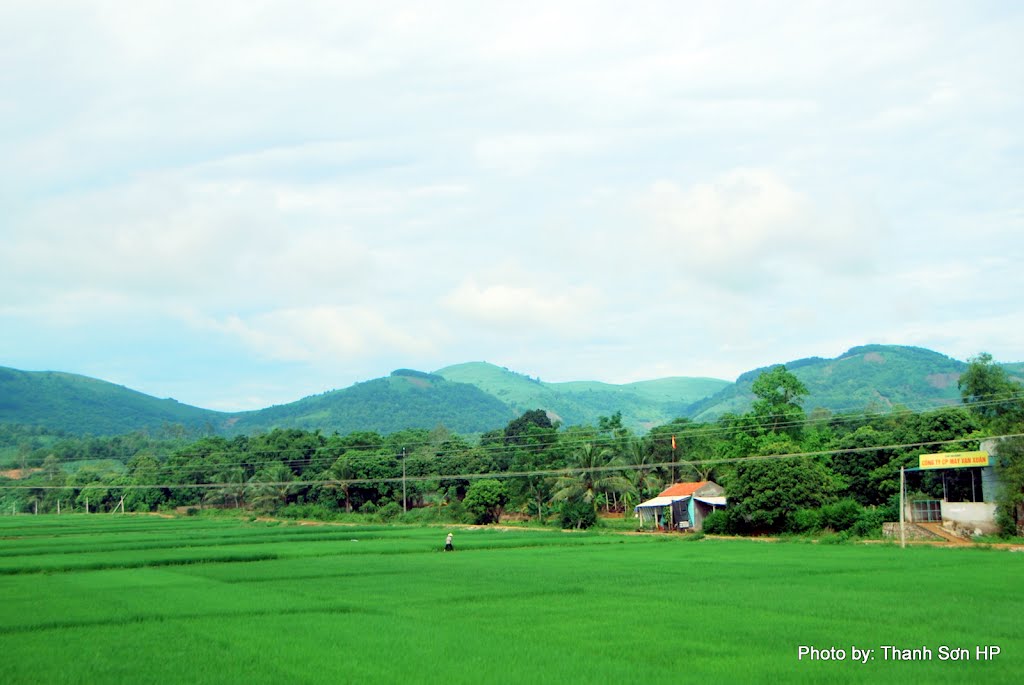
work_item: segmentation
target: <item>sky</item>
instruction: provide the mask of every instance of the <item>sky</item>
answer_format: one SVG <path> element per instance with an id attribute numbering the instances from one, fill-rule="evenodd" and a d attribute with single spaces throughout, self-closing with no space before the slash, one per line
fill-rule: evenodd
<path id="1" fill-rule="evenodd" d="M 1024 5 L 1016 2 L 515 2 L 100 2 L 6 0 L 0 4 L 0 367 L 80 373 L 202 407 L 229 411 L 266 407 L 410 368 L 431 372 L 455 363 L 484 360 L 547 381 L 594 380 L 618 383 L 670 376 L 734 378 L 746 370 L 809 356 L 836 357 L 857 344 L 920 345 L 963 361 L 985 350 L 1001 362 L 1024 361 L 1024 145 Z"/>

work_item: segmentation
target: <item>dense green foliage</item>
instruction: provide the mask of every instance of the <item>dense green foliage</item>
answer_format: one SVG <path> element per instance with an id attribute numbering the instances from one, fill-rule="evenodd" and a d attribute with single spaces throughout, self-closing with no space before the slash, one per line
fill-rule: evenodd
<path id="1" fill-rule="evenodd" d="M 619 385 L 587 381 L 549 383 L 484 363 L 450 366 L 433 374 L 399 368 L 389 376 L 262 410 L 237 413 L 213 412 L 147 396 L 109 383 L 70 374 L 25 372 L 0 368 L 0 422 L 39 427 L 55 433 L 108 435 L 139 431 L 166 437 L 251 434 L 283 427 L 344 433 L 361 430 L 389 433 L 409 428 L 430 428 L 439 424 L 466 435 L 496 430 L 524 411 L 541 408 L 562 425 L 595 425 L 601 416 L 620 415 L 624 427 L 642 433 L 685 417 L 705 422 L 749 411 L 756 399 L 752 384 L 765 369 L 744 373 L 735 384 L 704 378 L 669 378 Z M 808 415 L 823 408 L 835 414 L 923 409 L 940 403 L 958 403 L 957 379 L 968 365 L 919 348 L 874 345 L 854 349 L 834 360 L 814 358 L 787 363 L 787 368 L 808 391 L 803 405 Z M 998 366 L 1012 389 L 1024 379 L 1020 363 Z"/>
<path id="2" fill-rule="evenodd" d="M 541 406 L 567 425 L 576 425 L 596 422 L 599 416 L 621 411 L 625 424 L 636 430 L 646 429 L 684 414 L 689 405 L 712 394 L 729 384 L 724 380 L 706 378 L 669 378 L 618 385 L 590 381 L 549 383 L 482 362 L 474 362 L 447 367 L 436 372 L 450 380 L 474 385 L 504 402 L 518 413 Z"/>
<path id="3" fill-rule="evenodd" d="M 997 516 L 1003 530 L 1008 535 L 1024 536 L 1024 438 L 1014 437 L 1000 440 L 996 462 L 996 471 L 1001 483 L 998 499 Z"/>
<path id="4" fill-rule="evenodd" d="M 0 367 L 0 423 L 12 423 L 36 426 L 50 430 L 78 434 L 110 435 L 142 430 L 153 432 L 171 430 L 173 425 L 191 434 L 212 432 L 221 427 L 228 415 L 179 403 L 172 399 L 158 399 L 118 385 L 74 374 L 53 372 L 30 372 Z"/>
<path id="5" fill-rule="evenodd" d="M 508 501 L 508 494 L 505 486 L 501 481 L 494 479 L 481 479 L 473 482 L 467 490 L 463 503 L 464 508 L 473 516 L 474 523 L 481 524 L 499 523 L 504 507 Z"/>
<path id="6" fill-rule="evenodd" d="M 247 433 L 275 428 L 296 428 L 344 433 L 362 430 L 390 433 L 410 428 L 431 428 L 439 424 L 461 433 L 479 433 L 502 425 L 514 416 L 513 412 L 499 400 L 468 384 L 449 382 L 439 376 L 400 369 L 390 377 L 370 381 L 287 404 L 239 415 L 231 430 L 235 433 Z"/>
<path id="7" fill-rule="evenodd" d="M 816 532 L 821 529 L 864 536 L 878 535 L 882 521 L 893 518 L 892 500 L 898 491 L 900 467 L 913 466 L 922 452 L 976 450 L 984 437 L 1023 431 L 1015 381 L 996 376 L 1002 392 L 996 402 L 987 402 L 978 380 L 995 367 L 984 357 L 974 360 L 960 379 L 965 405 L 920 412 L 905 411 L 867 414 L 804 413 L 809 388 L 786 367 L 772 367 L 750 383 L 755 396 L 750 411 L 701 424 L 681 417 L 638 436 L 617 412 L 599 417 L 595 425 L 562 426 L 541 409 L 532 409 L 477 438 L 452 431 L 446 424 L 387 432 L 371 430 L 325 432 L 300 428 L 279 428 L 250 435 L 194 437 L 137 433 L 108 437 L 80 437 L 52 434 L 34 427 L 6 426 L 0 431 L 0 465 L 22 471 L 0 479 L 0 511 L 112 510 L 149 511 L 179 507 L 248 509 L 255 512 L 324 518 L 357 513 L 380 520 L 494 522 L 508 512 L 540 522 L 559 521 L 573 528 L 592 524 L 600 512 L 632 514 L 632 507 L 677 481 L 713 480 L 725 487 L 730 507 L 715 523 L 734 533 Z M 910 487 L 919 496 L 969 501 L 977 490 L 978 474 L 964 468 L 943 477 L 933 472 L 914 474 Z M 479 390 L 419 372 L 401 371 L 383 381 L 383 396 L 418 395 L 426 402 L 438 392 Z M 1018 488 L 1004 496 L 1003 519 L 1009 532 L 1019 523 Z M 1002 469 L 1012 477 L 1021 465 L 1010 449 Z M 482 478 L 501 485 L 485 498 Z M 378 413 L 390 415 L 393 411 L 379 404 Z M 379 382 L 364 385 L 374 394 Z"/>
<path id="8" fill-rule="evenodd" d="M 954 404 L 961 400 L 956 382 L 968 365 L 932 351 L 913 347 L 882 345 L 869 345 L 854 348 L 834 359 L 810 358 L 786 363 L 786 367 L 808 390 L 804 407 L 809 412 L 820 407 L 834 413 L 875 412 L 904 408 L 915 410 L 941 402 Z M 697 403 L 685 414 L 697 420 L 713 420 L 727 413 L 741 413 L 749 410 L 755 398 L 752 388 L 754 381 L 768 369 L 757 369 L 741 375 L 734 384 Z"/>
<path id="9" fill-rule="evenodd" d="M 671 538 L 543 531 L 458 530 L 455 554 L 441 553 L 446 529 L 402 526 L 295 526 L 225 520 L 95 516 L 0 517 L 5 552 L 0 560 L 0 632 L 3 636 L 2 682 L 260 683 L 415 682 L 666 682 L 680 677 L 700 682 L 821 682 L 1008 683 L 1018 681 L 1024 641 L 1018 626 L 1024 603 L 1018 588 L 1024 556 L 1009 553 L 883 546 L 768 544 L 707 540 L 687 544 Z M 932 648 L 932 660 L 895 662 L 882 659 L 881 645 Z M 847 649 L 846 661 L 799 660 L 800 645 Z M 939 645 L 969 648 L 973 659 L 959 663 L 939 660 Z M 974 658 L 977 645 L 999 645 L 1001 656 L 985 662 Z M 862 664 L 850 659 L 850 646 L 874 650 L 875 659 Z M 964 577 L 985 579 L 972 585 L 969 602 L 964 600 Z"/>

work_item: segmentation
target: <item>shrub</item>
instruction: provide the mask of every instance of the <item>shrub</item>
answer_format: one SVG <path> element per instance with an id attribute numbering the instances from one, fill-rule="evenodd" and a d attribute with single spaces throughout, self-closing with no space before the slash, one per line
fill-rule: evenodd
<path id="1" fill-rule="evenodd" d="M 819 539 L 819 544 L 843 544 L 849 541 L 850 536 L 848 531 L 844 531 L 838 533 L 826 535 Z"/>
<path id="2" fill-rule="evenodd" d="M 790 514 L 788 518 L 787 528 L 790 532 L 799 533 L 807 533 L 815 531 L 822 527 L 822 519 L 821 510 L 815 509 L 798 509 Z"/>
<path id="3" fill-rule="evenodd" d="M 870 508 L 863 511 L 860 517 L 850 529 L 850 534 L 860 537 L 880 537 L 881 533 L 882 525 L 886 520 L 887 510 L 883 508 Z"/>
<path id="4" fill-rule="evenodd" d="M 277 515 L 284 518 L 295 519 L 308 519 L 324 521 L 331 520 L 336 517 L 337 512 L 324 505 L 311 503 L 297 504 L 290 504 L 278 510 Z"/>
<path id="5" fill-rule="evenodd" d="M 863 514 L 863 507 L 853 499 L 845 499 L 822 507 L 820 511 L 821 521 L 821 527 L 831 529 L 835 531 L 845 531 L 851 528 Z"/>
<path id="6" fill-rule="evenodd" d="M 392 521 L 403 513 L 401 507 L 396 501 L 390 501 L 378 509 L 378 514 L 382 521 L 388 522 Z"/>
<path id="7" fill-rule="evenodd" d="M 584 529 L 589 528 L 595 525 L 597 521 L 597 516 L 593 504 L 588 502 L 581 498 L 567 499 L 561 504 L 559 515 L 560 526 L 564 529 Z"/>
<path id="8" fill-rule="evenodd" d="M 720 535 L 731 534 L 733 530 L 730 524 L 730 519 L 727 510 L 716 509 L 705 518 L 703 524 L 703 532 L 706 534 L 716 534 Z"/>

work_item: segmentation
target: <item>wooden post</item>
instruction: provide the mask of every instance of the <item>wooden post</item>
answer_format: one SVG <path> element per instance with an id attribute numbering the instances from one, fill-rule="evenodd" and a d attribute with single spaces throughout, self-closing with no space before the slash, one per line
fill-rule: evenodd
<path id="1" fill-rule="evenodd" d="M 58 498 L 57 503 L 57 514 L 60 515 L 61 511 L 60 501 Z"/>

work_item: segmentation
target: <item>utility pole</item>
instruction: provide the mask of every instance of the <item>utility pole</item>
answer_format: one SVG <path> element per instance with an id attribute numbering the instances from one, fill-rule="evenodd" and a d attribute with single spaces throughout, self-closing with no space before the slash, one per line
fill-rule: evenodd
<path id="1" fill-rule="evenodd" d="M 407 510 L 406 477 L 406 450 L 403 446 L 402 456 L 403 476 L 402 475 L 403 495 L 403 512 L 404 514 Z"/>
<path id="2" fill-rule="evenodd" d="M 901 548 L 905 548 L 906 541 L 905 536 L 905 474 L 904 467 L 901 466 L 900 475 L 900 530 Z"/>

